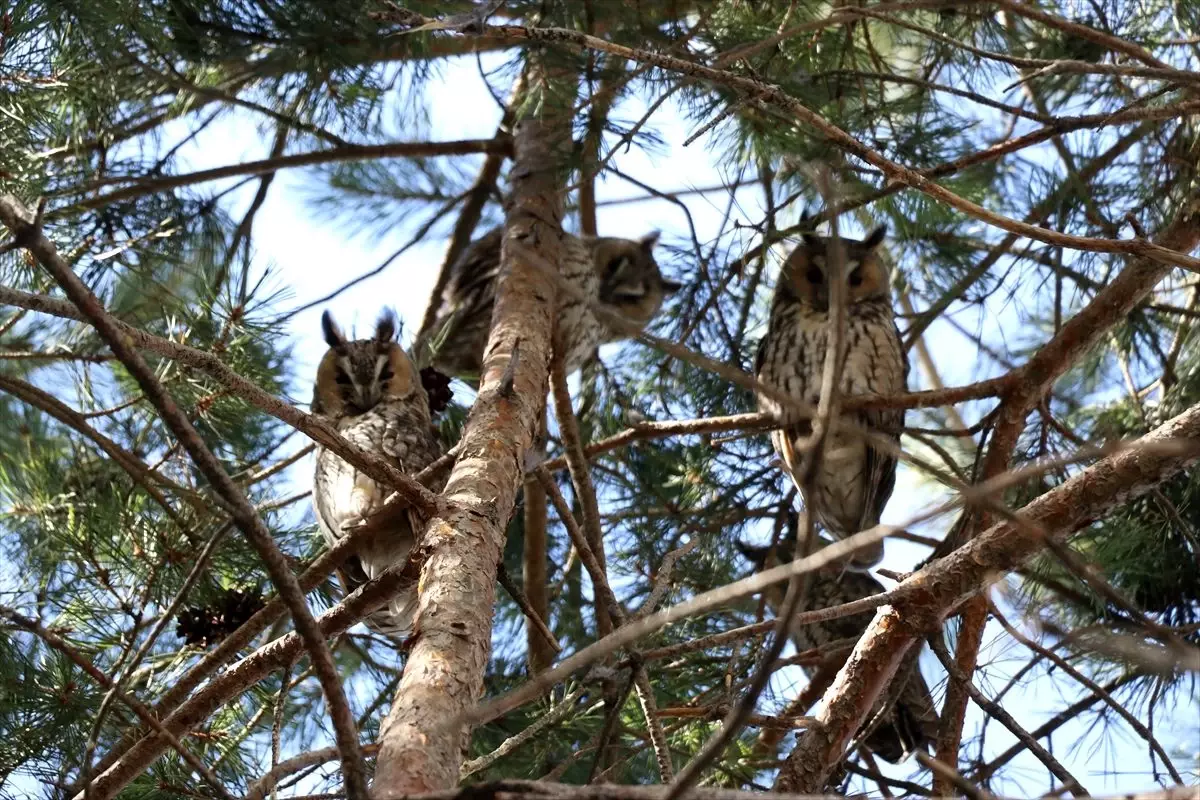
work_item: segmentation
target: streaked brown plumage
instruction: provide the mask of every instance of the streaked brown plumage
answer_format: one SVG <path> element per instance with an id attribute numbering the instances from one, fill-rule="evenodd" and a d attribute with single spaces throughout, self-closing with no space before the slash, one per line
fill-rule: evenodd
<path id="1" fill-rule="evenodd" d="M 500 263 L 502 228 L 497 228 L 471 243 L 451 268 L 451 276 L 441 296 L 441 303 L 433 323 L 418 334 L 414 351 L 420 360 L 432 353 L 431 364 L 445 373 L 467 380 L 476 380 L 481 371 L 482 359 L 490 327 Z M 560 276 L 581 294 L 643 327 L 657 314 L 665 298 L 681 285 L 663 277 L 652 252 L 659 236 L 655 232 L 638 240 L 564 235 Z M 564 358 L 568 373 L 578 369 L 599 344 L 628 338 L 626 333 L 610 329 L 598 320 L 591 308 L 577 296 L 560 291 L 558 323 L 568 350 Z"/>
<path id="2" fill-rule="evenodd" d="M 389 312 L 379 318 L 372 339 L 347 340 L 327 311 L 322 318 L 324 337 L 330 348 L 319 363 L 314 389 L 313 412 L 328 419 L 345 439 L 363 449 L 381 455 L 406 474 L 416 474 L 442 453 L 431 419 L 427 396 L 411 359 L 394 340 L 396 324 Z M 383 504 L 390 492 L 325 448 L 317 448 L 313 501 L 319 528 L 330 547 L 343 537 L 347 529 L 370 518 Z M 339 573 L 347 593 L 407 558 L 422 523 L 411 509 L 401 509 L 398 519 L 390 519 L 346 561 Z M 402 643 L 411 634 L 417 599 L 415 586 L 407 588 L 364 620 L 369 627 Z"/>
<path id="3" fill-rule="evenodd" d="M 831 239 L 808 235 L 782 267 L 771 308 L 768 330 L 759 347 L 756 362 L 757 379 L 814 408 L 818 403 L 827 344 L 829 311 L 829 267 L 833 259 Z M 906 391 L 908 363 L 894 320 L 888 273 L 875 251 L 886 233 L 880 226 L 863 241 L 841 238 L 846 280 L 846 357 L 840 377 L 840 391 L 846 395 L 890 395 Z M 895 486 L 896 458 L 870 445 L 856 432 L 834 429 L 827 438 L 824 456 L 816 476 L 814 496 L 808 499 L 818 523 L 831 535 L 840 539 L 877 525 Z M 799 487 L 800 447 L 812 431 L 808 419 L 772 433 L 771 440 L 786 472 Z M 901 410 L 855 410 L 839 416 L 898 444 L 906 413 Z M 864 570 L 878 563 L 883 554 L 883 542 L 858 552 L 852 567 Z M 778 413 L 786 411 L 777 400 L 763 393 L 757 394 L 758 409 Z"/>
<path id="4" fill-rule="evenodd" d="M 899 763 L 917 750 L 929 750 L 937 738 L 938 716 L 929 689 L 914 659 L 910 659 L 908 677 L 898 674 L 893 680 L 886 694 L 881 697 L 864 727 L 868 729 L 863 745 L 880 757 L 892 763 Z M 806 594 L 800 601 L 797 612 L 833 607 L 886 591 L 884 586 L 868 573 L 846 569 L 844 565 L 832 564 L 809 574 Z M 792 627 L 791 638 L 793 645 L 801 652 L 844 639 L 857 639 L 868 627 L 875 615 L 868 611 L 854 615 Z M 758 572 L 792 560 L 791 543 L 778 545 L 776 554 L 769 553 L 767 548 L 754 547 L 739 542 L 738 546 Z M 785 584 L 775 584 L 764 593 L 769 608 L 776 613 L 782 605 Z M 816 667 L 803 666 L 804 671 L 810 678 L 814 676 Z"/>

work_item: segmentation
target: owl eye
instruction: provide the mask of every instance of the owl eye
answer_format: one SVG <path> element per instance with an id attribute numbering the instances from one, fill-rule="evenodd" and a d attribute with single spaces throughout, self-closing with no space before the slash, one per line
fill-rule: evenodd
<path id="1" fill-rule="evenodd" d="M 863 281 L 862 269 L 861 267 L 853 269 L 849 277 L 849 282 L 852 287 L 857 287 L 861 285 Z"/>
<path id="2" fill-rule="evenodd" d="M 335 379 L 337 384 L 344 386 L 349 386 L 352 382 L 350 376 L 344 372 L 339 371 L 337 374 Z"/>
<path id="3" fill-rule="evenodd" d="M 385 366 L 379 375 L 379 380 L 385 383 L 394 377 L 394 373 L 393 369 L 389 366 Z"/>
<path id="4" fill-rule="evenodd" d="M 805 274 L 806 279 L 813 285 L 818 285 L 823 284 L 824 276 L 821 270 L 815 267 L 810 267 Z"/>

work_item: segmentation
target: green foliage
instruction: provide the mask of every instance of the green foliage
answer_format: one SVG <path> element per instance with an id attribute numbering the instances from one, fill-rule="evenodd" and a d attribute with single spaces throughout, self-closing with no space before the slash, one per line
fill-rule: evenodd
<path id="1" fill-rule="evenodd" d="M 59 0 L 16 3 L 0 20 L 0 184 L 25 202 L 47 198 L 46 234 L 112 314 L 138 329 L 209 353 L 274 396 L 308 402 L 309 380 L 290 334 L 292 276 L 264 269 L 250 196 L 282 190 L 259 172 L 199 181 L 214 130 L 253 131 L 292 154 L 387 142 L 464 138 L 433 125 L 439 106 L 460 101 L 437 79 L 474 57 L 499 108 L 508 102 L 529 50 L 468 34 L 404 30 L 395 7 L 435 17 L 474 11 L 477 3 L 284 0 Z M 876 154 L 915 170 L 967 202 L 1062 233 L 1095 238 L 1151 237 L 1196 202 L 1199 144 L 1193 107 L 1152 120 L 1068 126 L 1070 117 L 1173 107 L 1191 99 L 1195 83 L 1082 69 L 1149 63 L 1134 46 L 1174 69 L 1196 71 L 1196 13 L 1187 3 L 1040 3 L 1057 25 L 983 5 L 879 12 L 858 5 L 724 0 L 695 4 L 510 0 L 491 21 L 564 26 L 628 47 L 671 54 L 777 87 Z M 680 112 L 727 191 L 684 197 L 701 180 L 691 174 L 652 189 L 685 207 L 688 225 L 668 232 L 655 253 L 666 274 L 686 281 L 649 330 L 728 366 L 751 371 L 781 261 L 802 216 L 841 203 L 843 232 L 886 222 L 894 285 L 915 311 L 899 315 L 905 333 L 919 329 L 946 384 L 967 383 L 1021 366 L 1128 263 L 1114 256 L 1015 237 L 892 177 L 804 121 L 756 96 L 620 56 L 548 45 L 552 67 L 582 80 L 530 89 L 513 110 L 517 121 L 538 112 L 556 90 L 577 97 L 568 225 L 579 230 L 583 174 L 597 167 L 590 137 L 600 135 L 601 181 L 642 180 L 629 153 L 664 159 L 678 140 L 643 111 L 661 99 Z M 206 607 L 232 588 L 273 595 L 261 562 L 131 378 L 87 323 L 4 304 L 0 320 L 0 606 L 35 618 L 148 705 L 162 700 L 215 646 L 184 645 L 168 607 Z M 774 536 L 794 499 L 763 433 L 734 431 L 662 437 L 603 452 L 592 460 L 613 587 L 631 614 L 653 595 L 669 553 L 696 544 L 673 568 L 660 608 L 749 573 L 734 543 Z M 1178 270 L 1068 367 L 1019 439 L 1016 465 L 1138 436 L 1200 402 L 1196 275 Z M 55 796 L 87 775 L 137 727 L 135 717 L 62 654 L 0 615 L 0 797 Z M 658 781 L 645 719 L 617 652 L 595 674 L 584 674 L 474 732 L 470 756 L 483 756 L 580 690 L 564 720 L 469 780 L 552 777 L 581 784 L 596 769 L 623 783 Z M 1143 612 L 1195 645 L 1200 614 L 1200 478 L 1193 469 L 1117 507 L 1073 540 L 1075 552 Z M 302 490 L 312 462 L 273 472 L 308 442 L 203 371 L 144 350 L 159 380 L 254 503 L 297 572 L 321 552 Z M 330 160 L 293 183 L 315 217 L 364 242 L 398 231 L 435 243 L 448 236 L 484 158 Z M 721 416 L 755 410 L 748 389 L 641 343 L 624 343 L 587 369 L 576 401 L 586 442 L 608 438 L 639 422 Z M 326 705 L 305 657 L 222 703 L 183 739 L 236 796 L 270 768 L 276 718 L 283 758 L 330 744 Z M 751 637 L 647 663 L 676 768 L 698 752 L 745 686 L 764 640 Z M 1027 608 L 1060 627 L 1128 632 L 1134 614 L 1046 556 L 1018 583 Z M 364 741 L 376 740 L 404 658 L 389 643 L 357 626 L 333 647 Z M 593 589 L 559 520 L 550 515 L 550 625 L 567 655 L 596 640 Z M 980 439 L 953 435 L 954 416 L 941 407 L 910 411 L 906 452 L 970 477 Z M 485 693 L 502 694 L 527 680 L 524 617 L 499 588 Z M 769 786 L 773 767 L 752 728 L 735 739 L 704 779 L 714 786 Z M 641 652 L 722 632 L 762 618 L 757 598 L 744 598 L 638 641 Z M 170 749 L 120 792 L 123 798 L 193 797 L 208 791 Z M 0 255 L 0 285 L 61 300 L 45 272 L 19 251 Z M 1004 499 L 1015 508 L 1062 484 L 1086 459 L 1010 488 Z M 456 383 L 456 401 L 436 422 L 447 445 L 459 441 L 473 395 Z M 520 503 L 503 548 L 506 571 L 519 580 L 526 535 Z M 476 234 L 503 220 L 508 166 L 488 193 Z M 1135 682 L 1147 716 L 1171 708 L 1154 675 Z M 1126 669 L 1110 657 L 1078 647 L 1071 658 L 1097 676 Z M 338 789 L 335 771 L 311 772 L 280 795 Z M 963 421 L 987 431 L 994 397 L 955 406 Z M 308 596 L 317 613 L 341 600 L 341 589 L 327 579 Z M 780 676 L 758 710 L 775 712 L 796 694 Z M 1056 123 L 1058 136 L 1000 153 L 1007 142 Z M 1002 775 L 1016 794 L 1035 791 L 1019 766 Z M 912 388 L 935 385 L 913 349 Z M 250 642 L 260 647 L 290 630 L 281 620 Z M 595 749 L 609 713 L 617 716 L 609 748 Z M 838 178 L 831 198 L 815 178 L 825 166 Z M 193 585 L 184 584 L 212 540 L 218 540 Z M 913 467 L 913 483 L 934 494 L 936 480 Z M 929 781 L 912 761 L 889 774 Z M 952 522 L 939 518 L 921 532 L 942 535 Z M 547 455 L 563 455 L 554 423 Z M 555 479 L 579 510 L 564 470 Z M 612 104 L 597 120 L 590 101 Z"/>

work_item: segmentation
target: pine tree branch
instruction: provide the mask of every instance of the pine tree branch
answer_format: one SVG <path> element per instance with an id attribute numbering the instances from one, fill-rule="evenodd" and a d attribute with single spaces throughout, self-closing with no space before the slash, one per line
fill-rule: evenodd
<path id="1" fill-rule="evenodd" d="M 368 452 L 349 443 L 327 422 L 318 416 L 307 414 L 268 393 L 224 364 L 215 354 L 197 349 L 155 336 L 118 320 L 112 319 L 114 327 L 136 346 L 174 360 L 188 367 L 206 373 L 247 403 L 293 427 L 378 482 L 396 489 L 409 503 L 428 515 L 437 509 L 437 497 L 414 479 L 402 473 L 377 454 Z M 43 295 L 27 293 L 0 285 L 0 302 L 67 319 L 85 320 L 84 315 L 70 303 Z"/>
<path id="2" fill-rule="evenodd" d="M 167 730 L 144 704 L 122 691 L 99 669 L 88 659 L 60 637 L 48 630 L 36 620 L 24 616 L 12 609 L 0 605 L 0 616 L 8 619 L 18 626 L 36 635 L 48 645 L 62 653 L 100 685 L 133 711 L 142 722 L 157 731 L 180 756 L 190 766 L 222 797 L 232 800 L 231 796 L 225 791 L 223 783 L 209 770 L 199 758 L 182 744 L 177 737 Z"/>
<path id="3" fill-rule="evenodd" d="M 989 603 L 989 609 L 991 614 L 1010 636 L 1039 656 L 1048 660 L 1091 692 L 1102 700 L 1129 724 L 1132 729 L 1148 744 L 1163 763 L 1175 783 L 1184 783 L 1183 777 L 1179 774 L 1168 754 L 1148 728 L 1101 686 L 1078 670 L 1065 659 L 1026 636 L 1013 626 L 993 603 Z"/>
<path id="4" fill-rule="evenodd" d="M 588 686 L 580 686 L 526 728 L 507 739 L 490 752 L 463 764 L 460 778 L 465 778 L 490 766 L 500 759 L 516 750 L 539 734 L 566 718 L 575 707 L 577 702 L 587 692 Z"/>
<path id="5" fill-rule="evenodd" d="M 987 714 L 998 721 L 1044 764 L 1050 773 L 1063 782 L 1063 788 L 1077 797 L 1089 796 L 1089 792 L 1081 784 L 1061 763 L 1032 736 L 1006 711 L 997 703 L 984 695 L 973 683 L 969 675 L 961 671 L 948 651 L 940 633 L 929 638 L 930 647 L 949 674 L 951 683 L 958 682 L 964 686 L 970 698 Z M 937 760 L 944 766 L 948 766 L 942 758 Z"/>
<path id="6" fill-rule="evenodd" d="M 46 217 L 53 219 L 81 211 L 94 209 L 152 194 L 191 185 L 238 176 L 261 175 L 285 169 L 351 161 L 404 157 L 413 158 L 475 154 L 496 152 L 506 154 L 511 151 L 511 141 L 507 139 L 485 139 L 439 142 L 395 142 L 376 145 L 350 145 L 265 159 L 158 178 L 142 176 L 122 176 L 105 179 L 73 189 L 71 193 L 89 193 L 114 183 L 130 183 L 134 185 L 108 192 L 53 211 Z"/>
<path id="7" fill-rule="evenodd" d="M 994 425 L 980 473 L 985 481 L 1008 470 L 1013 451 L 1027 418 L 1058 379 L 1114 325 L 1127 315 L 1171 270 L 1164 263 L 1147 259 L 1136 259 L 1094 296 L 1091 302 L 1070 320 L 1020 368 L 1008 392 L 1004 394 L 993 421 Z M 937 750 L 938 757 L 951 766 L 956 766 L 965 719 L 967 694 L 965 685 L 950 683 L 941 716 Z M 978 596 L 962 610 L 963 622 L 956 654 L 957 667 L 967 676 L 974 672 L 987 614 L 986 599 Z M 1156 238 L 1162 247 L 1189 253 L 1200 244 L 1200 209 L 1193 204 L 1180 210 L 1178 215 Z M 956 548 L 975 531 L 991 524 L 991 516 L 985 512 L 976 520 L 967 520 L 955 527 L 933 554 L 932 558 L 943 556 Z M 939 783 L 942 792 L 949 788 Z"/>
<path id="8" fill-rule="evenodd" d="M 1072 74 L 1089 75 L 1105 75 L 1117 77 L 1139 77 L 1165 81 L 1185 86 L 1193 86 L 1200 82 L 1200 77 L 1166 65 L 1162 66 L 1142 67 L 1136 65 L 1096 63 L 1072 59 L 1043 59 L 1019 57 L 975 47 L 964 41 L 870 8 L 853 8 L 850 13 L 880 20 L 899 27 L 916 32 L 930 39 L 961 50 L 977 57 L 996 61 L 1016 67 L 1037 70 L 1038 75 Z"/>
<path id="9" fill-rule="evenodd" d="M 277 598 L 254 615 L 191 670 L 157 703 L 154 710 L 167 730 L 175 735 L 192 730 L 222 706 L 274 672 L 291 665 L 305 652 L 305 643 L 297 632 L 291 632 L 260 647 L 231 666 L 189 698 L 188 693 L 282 614 L 286 606 Z M 340 635 L 381 606 L 402 589 L 411 586 L 416 578 L 416 563 L 412 561 L 404 565 L 396 565 L 357 589 L 316 620 L 325 639 Z M 136 778 L 158 758 L 169 744 L 160 732 L 139 738 L 135 735 L 122 740 L 96 767 L 104 770 L 103 776 L 119 790 Z M 356 529 L 303 573 L 301 586 L 307 591 L 318 584 L 362 542 Z"/>
<path id="10" fill-rule="evenodd" d="M 1102 700 L 1101 694 L 1091 694 L 1073 703 L 1031 732 L 1031 736 L 1037 739 L 1045 738 L 1067 723 L 1077 718 L 1079 714 Z M 1024 742 L 1017 742 L 991 761 L 978 767 L 972 778 L 981 783 L 987 782 L 1002 767 L 1026 749 Z M 1134 671 L 1110 681 L 1101 688 L 1104 693 L 1111 694 L 1119 689 L 1144 677 L 1144 673 Z"/>
<path id="11" fill-rule="evenodd" d="M 556 420 L 576 498 L 580 505 L 586 547 L 591 553 L 585 553 L 579 542 L 575 543 L 590 573 L 593 581 L 604 587 L 602 591 L 598 591 L 596 607 L 597 637 L 601 638 L 611 633 L 614 624 L 620 624 L 625 615 L 608 583 L 606 559 L 598 502 L 587 459 L 584 454 L 578 422 L 572 409 L 564 362 L 566 346 L 561 329 L 557 329 L 550 364 L 550 386 Z"/>
<path id="12" fill-rule="evenodd" d="M 587 785 L 575 785 L 546 781 L 500 780 L 439 791 L 409 796 L 408 800 L 662 800 L 665 787 L 603 783 Z M 1195 786 L 1175 786 L 1169 788 L 1102 797 L 1096 800 L 1195 800 Z M 761 800 L 765 793 L 722 788 L 698 787 L 689 792 L 689 800 Z M 821 794 L 770 793 L 771 800 L 846 800 L 842 795 Z M 929 800 L 955 800 L 951 796 Z M 1018 800 L 1018 798 L 998 798 L 995 800 Z"/>
<path id="13" fill-rule="evenodd" d="M 166 515 L 179 529 L 187 539 L 194 540 L 193 529 L 154 484 L 163 485 L 194 508 L 202 518 L 213 511 L 194 491 L 176 484 L 148 466 L 134 455 L 88 424 L 82 415 L 46 392 L 19 379 L 0 375 L 0 390 L 39 410 L 79 433 L 96 444 L 100 450 L 127 473 L 133 482 L 142 488 L 163 510 Z"/>
<path id="14" fill-rule="evenodd" d="M 683 602 L 630 623 L 568 657 L 519 688 L 499 697 L 484 702 L 462 715 L 467 724 L 484 724 L 541 696 L 548 689 L 578 671 L 668 625 L 727 605 L 740 598 L 761 592 L 769 586 L 786 581 L 794 574 L 805 574 L 845 558 L 860 548 L 870 545 L 887 535 L 891 526 L 880 526 L 827 546 L 810 556 L 755 574 L 721 587 L 704 592 Z M 890 602 L 890 592 L 884 592 L 837 606 L 798 613 L 791 622 L 796 626 L 835 619 L 867 611 Z"/>
<path id="15" fill-rule="evenodd" d="M 544 469 L 536 469 L 534 476 L 554 507 L 592 581 L 599 631 L 602 609 L 610 621 L 606 632 L 600 635 L 601 640 L 626 623 L 626 616 L 608 581 L 605 566 L 593 548 L 588 534 L 579 525 L 557 485 Z M 671 779 L 673 770 L 665 735 L 654 713 L 655 707 L 652 688 L 638 652 L 631 648 L 632 686 L 636 689 L 659 767 L 660 778 L 665 782 Z M 560 356 L 556 353 L 551 360 L 555 399 L 559 400 L 558 393 L 566 390 L 565 377 Z M 556 408 L 556 415 L 565 415 L 572 421 L 566 422 L 560 417 L 560 431 L 574 425 L 575 433 L 565 435 L 575 446 L 567 445 L 568 453 L 573 449 L 578 453 L 578 431 L 569 404 L 564 414 L 561 408 Z M 621 705 L 610 693 L 605 699 L 609 716 L 605 727 L 612 726 Z M 582 456 L 576 456 L 573 460 L 578 462 Z M 599 531 L 598 519 L 595 524 Z"/>
<path id="16" fill-rule="evenodd" d="M 430 331 L 442 302 L 442 294 L 452 275 L 452 268 L 468 245 L 482 215 L 483 210 L 495 187 L 507 153 L 496 151 L 488 154 L 473 185 L 469 191 L 453 230 L 420 327 L 417 339 L 422 340 L 426 334 L 436 334 L 436 331 Z M 510 131 L 515 117 L 511 100 L 510 107 L 503 116 L 493 139 L 512 142 Z M 514 89 L 514 102 L 520 86 L 520 81 Z M 418 352 L 418 359 L 425 355 Z"/>
<path id="17" fill-rule="evenodd" d="M 784 765 L 774 786 L 783 792 L 822 785 L 844 753 L 844 749 L 911 648 L 930 633 L 940 630 L 942 620 L 967 600 L 981 592 L 998 576 L 1011 571 L 1045 548 L 1047 536 L 1063 540 L 1113 508 L 1145 492 L 1200 459 L 1200 405 L 1172 419 L 1120 452 L 1096 463 L 1028 504 L 1019 512 L 1020 524 L 1005 520 L 943 558 L 930 563 L 890 591 L 891 607 L 878 614 L 828 691 L 818 716 L 821 724 L 803 735 Z"/>
<path id="18" fill-rule="evenodd" d="M 532 443 L 546 394 L 556 282 L 530 265 L 514 245 L 525 240 L 549 263 L 560 263 L 564 145 L 569 145 L 570 118 L 562 112 L 571 108 L 575 80 L 552 73 L 535 58 L 529 66 L 529 87 L 543 99 L 538 114 L 522 120 L 515 133 L 511 204 L 502 242 L 501 271 L 478 397 L 466 422 L 459 458 L 445 488 L 446 507 L 427 525 L 423 548 L 430 554 L 422 569 L 415 639 L 396 698 L 381 729 L 374 793 L 376 800 L 450 787 L 457 783 L 467 732 L 461 714 L 475 704 L 482 690 L 491 637 L 494 585 L 506 528 L 523 475 L 525 455 Z"/>
<path id="19" fill-rule="evenodd" d="M 1200 273 L 1200 260 L 1139 237 L 1119 240 L 1075 236 L 1019 221 L 991 211 L 933 182 L 924 174 L 889 159 L 815 113 L 780 88 L 724 70 L 711 68 L 685 59 L 621 45 L 564 28 L 480 25 L 473 34 L 495 36 L 515 41 L 563 44 L 576 48 L 596 50 L 726 87 L 775 107 L 814 129 L 843 150 L 880 170 L 888 183 L 915 189 L 974 218 L 1017 235 L 1054 245 L 1085 251 L 1130 254 Z M 1042 68 L 1053 65 L 1056 71 L 1153 77 L 1180 81 L 1190 85 L 1200 83 L 1196 75 L 1179 70 L 1062 61 L 1048 62 L 1036 59 L 1005 59 Z M 1069 130 L 1153 118 L 1160 113 L 1160 109 L 1130 109 L 1117 114 L 1098 115 L 1074 128 L 1065 128 L 1061 122 L 1043 129 L 1040 141 L 1046 141 Z M 1165 112 L 1171 118 L 1184 114 L 1196 104 L 1190 101 Z M 852 13 L 871 17 L 874 13 L 870 9 L 855 8 Z M 1023 137 L 1025 147 L 1036 143 L 1031 137 Z M 419 21 L 417 15 L 405 12 L 413 22 Z"/>
<path id="20" fill-rule="evenodd" d="M 724 416 L 692 419 L 638 422 L 618 434 L 586 445 L 583 451 L 588 458 L 641 441 L 675 436 L 734 431 L 766 431 L 778 426 L 779 420 L 768 412 L 754 412 Z M 1003 395 L 1017 376 L 1006 375 L 961 386 L 901 393 L 893 395 L 848 395 L 841 400 L 846 410 L 930 408 L 951 405 L 967 401 Z M 554 472 L 568 465 L 565 455 L 544 461 L 541 468 Z"/>
<path id="21" fill-rule="evenodd" d="M 529 625 L 530 630 L 538 634 L 537 639 L 544 645 L 548 645 L 551 658 L 562 649 L 546 623 L 519 586 L 513 582 L 502 562 L 498 568 L 498 581 L 521 610 Z"/>
<path id="22" fill-rule="evenodd" d="M 145 362 L 116 322 L 60 255 L 42 231 L 43 203 L 34 216 L 11 196 L 0 197 L 0 221 L 13 233 L 13 243 L 28 250 L 54 279 L 92 325 L 137 382 L 146 397 L 223 502 L 235 525 L 256 549 L 275 587 L 287 604 L 298 633 L 303 637 L 330 710 L 336 740 L 341 754 L 343 775 L 349 800 L 367 800 L 367 783 L 354 722 L 332 655 L 306 603 L 305 597 L 272 535 L 242 491 L 230 477 Z M 109 800 L 116 791 L 102 774 L 92 785 L 93 797 Z"/>
<path id="23" fill-rule="evenodd" d="M 524 485 L 524 539 L 522 556 L 523 568 L 523 579 L 532 611 L 539 619 L 550 619 L 547 570 L 549 546 L 548 529 L 547 496 L 541 485 L 535 482 L 526 481 Z M 536 674 L 552 664 L 556 653 L 547 648 L 543 637 L 536 635 L 532 625 L 526 625 L 526 637 L 529 669 L 531 674 Z M 543 413 L 537 438 L 538 456 L 542 456 L 548 436 L 545 413 Z"/>
<path id="24" fill-rule="evenodd" d="M 1010 233 L 995 246 L 979 263 L 945 292 L 940 299 L 914 320 L 905 333 L 906 348 L 910 347 L 935 319 L 940 318 L 953 302 L 958 301 L 979 280 L 1010 250 L 1020 237 Z M 1085 185 L 1146 137 L 1154 128 L 1147 123 L 1141 123 L 1079 170 L 1078 176 L 1080 183 Z M 1034 205 L 1023 219 L 1030 224 L 1043 224 L 1049 216 L 1069 195 L 1070 189 L 1064 184 Z"/>

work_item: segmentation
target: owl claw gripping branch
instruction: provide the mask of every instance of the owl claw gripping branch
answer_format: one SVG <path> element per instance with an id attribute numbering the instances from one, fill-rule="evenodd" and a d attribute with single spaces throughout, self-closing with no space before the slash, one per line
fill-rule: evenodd
<path id="1" fill-rule="evenodd" d="M 395 340 L 398 326 L 389 312 L 380 315 L 372 339 L 348 340 L 327 311 L 322 317 L 323 335 L 329 348 L 318 366 L 312 411 L 330 420 L 346 440 L 370 452 L 380 453 L 405 474 L 416 474 L 439 457 L 442 449 L 432 424 L 428 397 L 412 361 Z M 317 522 L 328 545 L 333 546 L 346 534 L 371 522 L 376 532 L 370 533 L 338 572 L 347 594 L 395 564 L 403 564 L 414 545 L 422 523 L 415 510 L 402 504 L 390 507 L 385 520 L 376 516 L 391 492 L 324 448 L 318 448 L 313 498 Z M 409 586 L 364 620 L 368 626 L 402 644 L 412 632 L 417 602 L 415 586 Z"/>
<path id="2" fill-rule="evenodd" d="M 831 239 L 805 234 L 803 244 L 794 251 L 783 266 L 772 303 L 768 330 L 756 356 L 757 379 L 814 408 L 818 404 L 829 328 L 829 270 L 833 262 Z M 895 325 L 887 270 L 875 251 L 887 232 L 880 226 L 863 241 L 840 238 L 846 286 L 846 358 L 839 376 L 842 395 L 889 395 L 906 391 L 908 360 Z M 872 445 L 857 430 L 835 427 L 826 439 L 824 456 L 818 465 L 813 496 L 807 499 L 818 522 L 827 533 L 840 540 L 877 525 L 894 488 L 897 463 L 895 456 Z M 809 419 L 772 432 L 771 440 L 785 470 L 799 487 L 802 481 L 798 454 L 812 430 Z M 865 409 L 841 412 L 839 418 L 898 443 L 906 412 L 902 409 Z M 867 570 L 883 558 L 883 541 L 857 552 L 851 568 Z M 758 409 L 780 414 L 788 410 L 774 398 L 759 392 Z"/>

